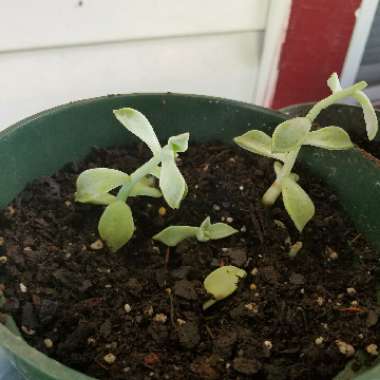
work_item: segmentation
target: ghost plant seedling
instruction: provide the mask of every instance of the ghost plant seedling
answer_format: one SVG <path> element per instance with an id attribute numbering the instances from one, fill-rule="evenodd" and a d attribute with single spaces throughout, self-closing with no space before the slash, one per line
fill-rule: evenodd
<path id="1" fill-rule="evenodd" d="M 259 130 L 252 130 L 234 139 L 240 147 L 257 154 L 275 159 L 274 168 L 276 179 L 263 196 L 263 203 L 268 206 L 273 205 L 281 193 L 285 208 L 297 229 L 301 232 L 306 224 L 313 216 L 315 212 L 314 204 L 310 198 L 297 182 L 299 178 L 297 174 L 291 173 L 302 145 L 308 145 L 331 150 L 338 150 L 351 149 L 353 145 L 347 132 L 341 128 L 334 126 L 328 126 L 311 132 L 312 124 L 322 110 L 336 102 L 348 97 L 352 97 L 359 102 L 363 111 L 368 139 L 373 141 L 378 131 L 378 123 L 376 114 L 368 98 L 362 91 L 367 86 L 366 82 L 359 82 L 345 89 L 341 87 L 337 74 L 333 73 L 327 82 L 332 94 L 314 105 L 305 117 L 296 117 L 283 122 L 277 126 L 271 137 Z"/>
<path id="2" fill-rule="evenodd" d="M 208 294 L 209 294 L 213 297 L 204 303 L 203 308 L 204 310 L 208 308 L 217 302 L 226 298 L 236 291 L 238 287 L 238 284 L 241 279 L 245 278 L 247 274 L 244 270 L 234 266 L 228 265 L 230 266 L 224 266 L 217 269 L 212 272 L 205 278 L 204 282 L 204 286 Z"/>
<path id="3" fill-rule="evenodd" d="M 189 238 L 195 238 L 201 242 L 205 242 L 211 240 L 221 239 L 232 235 L 238 232 L 237 230 L 228 225 L 223 223 L 219 223 L 211 224 L 209 216 L 201 223 L 200 227 L 184 226 L 170 226 L 166 228 L 154 236 L 153 235 L 153 239 L 160 241 L 166 245 L 170 247 L 175 246 L 182 241 Z"/>
<path id="4" fill-rule="evenodd" d="M 189 133 L 185 133 L 169 138 L 167 144 L 162 148 L 149 121 L 143 114 L 131 108 L 123 108 L 114 111 L 114 114 L 121 124 L 143 141 L 149 148 L 153 155 L 151 159 L 136 170 L 130 175 L 118 170 L 103 168 L 89 169 L 80 174 L 77 180 L 75 198 L 77 202 L 97 204 L 106 206 L 98 224 L 99 234 L 112 251 L 116 251 L 128 242 L 133 235 L 135 227 L 131 209 L 127 203 L 129 197 L 143 196 L 158 197 L 163 196 L 170 207 L 179 208 L 181 202 L 187 193 L 187 185 L 175 162 L 178 153 L 187 151 L 188 145 Z M 158 178 L 159 190 L 153 186 L 152 176 Z M 117 195 L 113 195 L 109 192 L 119 188 Z"/>

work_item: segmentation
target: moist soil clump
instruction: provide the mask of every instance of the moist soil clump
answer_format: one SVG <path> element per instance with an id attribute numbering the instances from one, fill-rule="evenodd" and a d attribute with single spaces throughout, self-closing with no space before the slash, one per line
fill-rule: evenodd
<path id="1" fill-rule="evenodd" d="M 280 203 L 269 209 L 264 209 L 259 200 L 273 180 L 273 161 L 217 143 L 191 146 L 178 163 L 190 189 L 179 211 L 169 209 L 163 199 L 133 198 L 129 200 L 137 228 L 133 239 L 117 253 L 111 253 L 97 236 L 97 223 L 102 211 L 101 206 L 74 203 L 75 181 L 79 173 L 88 168 L 111 167 L 130 173 L 151 156 L 142 146 L 134 148 L 95 149 L 84 162 L 70 164 L 52 176 L 41 178 L 29 185 L 0 216 L 1 255 L 7 258 L 0 266 L 0 286 L 7 299 L 1 311 L 13 315 L 26 341 L 34 347 L 68 366 L 100 379 L 222 379 L 311 380 L 332 379 L 354 355 L 379 342 L 378 309 L 376 297 L 377 256 L 343 213 L 335 195 L 318 180 L 301 171 L 301 183 L 316 204 L 316 215 L 300 236 Z M 220 221 L 230 224 L 241 232 L 228 238 L 206 243 L 186 241 L 171 250 L 152 241 L 151 237 L 168 225 L 198 225 L 209 215 L 213 223 Z M 248 274 L 234 294 L 203 312 L 202 305 L 209 298 L 202 287 L 206 275 L 220 266 L 229 264 L 243 267 Z M 288 256 L 290 246 L 302 241 L 302 248 L 293 259 Z M 376 357 L 376 346 L 372 346 L 372 354 L 361 355 L 366 365 Z"/>

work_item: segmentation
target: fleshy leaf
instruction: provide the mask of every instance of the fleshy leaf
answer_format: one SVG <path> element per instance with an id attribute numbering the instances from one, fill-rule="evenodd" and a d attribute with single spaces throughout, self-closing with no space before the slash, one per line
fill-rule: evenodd
<path id="1" fill-rule="evenodd" d="M 242 148 L 254 153 L 264 156 L 277 159 L 277 160 L 284 161 L 285 159 L 285 154 L 278 154 L 272 153 L 271 147 L 272 143 L 271 137 L 261 131 L 257 130 L 251 130 L 240 136 L 234 138 L 234 142 Z"/>
<path id="2" fill-rule="evenodd" d="M 189 133 L 183 133 L 169 138 L 168 140 L 168 144 L 171 149 L 175 152 L 185 152 L 188 148 Z"/>
<path id="3" fill-rule="evenodd" d="M 361 91 L 358 91 L 352 96 L 357 100 L 361 106 L 363 111 L 364 118 L 366 126 L 366 130 L 368 138 L 371 142 L 377 135 L 379 126 L 378 127 L 378 122 L 376 113 L 371 102 L 365 93 Z"/>
<path id="4" fill-rule="evenodd" d="M 127 108 L 123 108 L 115 110 L 113 112 L 118 121 L 132 133 L 142 140 L 149 148 L 153 154 L 157 154 L 161 151 L 161 147 L 153 128 L 147 118 L 141 113 L 135 109 L 126 107 Z"/>
<path id="5" fill-rule="evenodd" d="M 117 200 L 106 207 L 99 221 L 98 228 L 100 236 L 106 243 L 110 249 L 110 250 L 114 252 L 118 250 L 128 242 L 133 235 L 135 227 L 131 210 L 129 206 L 124 202 L 120 200 Z"/>
<path id="6" fill-rule="evenodd" d="M 179 208 L 182 200 L 186 195 L 187 189 L 186 183 L 181 173 L 176 165 L 175 160 L 175 153 L 166 146 L 162 151 L 162 158 L 160 175 L 159 182 L 159 186 L 166 201 L 171 208 L 175 209 Z"/>
<path id="7" fill-rule="evenodd" d="M 293 180 L 289 177 L 283 178 L 282 191 L 282 195 L 285 208 L 289 215 L 299 232 L 301 232 L 310 219 L 314 216 L 315 210 L 314 204 L 306 192 Z"/>
<path id="8" fill-rule="evenodd" d="M 368 138 L 370 141 L 374 139 L 378 132 L 378 122 L 376 113 L 370 100 L 367 96 L 363 91 L 357 91 L 351 96 L 361 105 L 363 112 L 364 118 L 366 126 L 366 130 Z M 327 83 L 329 87 L 333 93 L 342 90 L 337 74 L 333 73 L 328 80 Z"/>
<path id="9" fill-rule="evenodd" d="M 138 182 L 136 184 L 132 189 L 129 194 L 129 197 L 143 196 L 147 196 L 151 197 L 158 198 L 162 196 L 162 194 L 160 190 L 154 187 L 154 181 L 148 178 L 144 177 Z"/>
<path id="10" fill-rule="evenodd" d="M 214 301 L 219 301 L 229 296 L 237 290 L 238 285 L 239 281 L 245 277 L 247 273 L 244 270 L 234 266 L 223 266 L 213 271 L 205 278 L 204 282 L 204 286 L 207 292 L 212 296 Z M 204 309 L 210 306 L 215 302 L 206 302 L 204 305 Z"/>
<path id="11" fill-rule="evenodd" d="M 210 238 L 213 240 L 220 239 L 230 236 L 238 232 L 239 231 L 235 229 L 229 225 L 224 223 L 215 223 L 210 226 L 209 231 Z"/>
<path id="12" fill-rule="evenodd" d="M 289 152 L 295 149 L 302 144 L 311 126 L 310 120 L 304 117 L 295 117 L 297 118 L 290 119 L 279 124 L 274 131 L 272 137 L 272 143 L 271 148 L 272 152 L 277 153 L 282 153 Z"/>
<path id="13" fill-rule="evenodd" d="M 127 183 L 130 179 L 129 175 L 121 171 L 113 169 L 104 168 L 88 169 L 81 173 L 78 178 L 76 184 L 75 201 L 83 203 L 107 204 L 112 202 L 113 196 L 107 193 L 112 190 Z"/>
<path id="14" fill-rule="evenodd" d="M 333 94 L 334 93 L 338 91 L 341 91 L 342 89 L 339 79 L 339 78 L 336 72 L 333 72 L 327 81 L 327 84 Z"/>
<path id="15" fill-rule="evenodd" d="M 153 239 L 160 241 L 166 245 L 171 247 L 175 246 L 182 241 L 191 237 L 195 237 L 199 229 L 198 227 L 184 226 L 169 226 L 154 236 L 153 235 Z"/>
<path id="16" fill-rule="evenodd" d="M 350 137 L 346 131 L 339 127 L 333 126 L 329 126 L 318 130 L 310 132 L 307 136 L 305 142 L 306 145 L 310 145 L 330 150 L 340 150 L 352 148 L 353 144 Z"/>

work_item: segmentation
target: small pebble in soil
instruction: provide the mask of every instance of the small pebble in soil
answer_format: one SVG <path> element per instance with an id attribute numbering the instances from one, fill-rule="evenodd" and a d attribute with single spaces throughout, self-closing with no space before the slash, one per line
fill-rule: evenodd
<path id="1" fill-rule="evenodd" d="M 327 245 L 325 251 L 328 258 L 330 260 L 334 261 L 338 259 L 338 257 L 339 257 L 337 252 L 328 246 Z"/>
<path id="2" fill-rule="evenodd" d="M 247 310 L 256 314 L 257 312 L 258 314 L 258 308 L 256 304 L 254 303 L 247 303 L 249 304 L 245 304 L 244 306 Z"/>
<path id="3" fill-rule="evenodd" d="M 66 207 L 70 207 L 72 205 L 71 201 L 67 200 L 64 202 L 64 203 Z"/>
<path id="4" fill-rule="evenodd" d="M 240 230 L 242 233 L 245 233 L 247 230 L 246 226 L 244 225 L 243 225 Z"/>
<path id="5" fill-rule="evenodd" d="M 220 211 L 221 209 L 221 207 L 219 205 L 215 204 L 213 206 L 213 210 L 216 211 Z"/>
<path id="6" fill-rule="evenodd" d="M 179 326 L 181 326 L 187 323 L 186 322 L 186 321 L 182 319 L 178 318 L 177 319 L 176 321 Z"/>
<path id="7" fill-rule="evenodd" d="M 258 267 L 257 269 L 256 267 L 252 269 L 250 273 L 251 273 L 252 276 L 256 276 L 258 273 Z"/>
<path id="8" fill-rule="evenodd" d="M 275 219 L 273 221 L 275 225 L 281 229 L 285 230 L 287 229 L 285 225 L 281 220 Z"/>
<path id="9" fill-rule="evenodd" d="M 21 293 L 27 293 L 27 287 L 22 283 L 20 283 L 19 286 Z"/>
<path id="10" fill-rule="evenodd" d="M 146 367 L 151 367 L 159 363 L 160 360 L 158 355 L 155 353 L 153 352 L 148 354 L 144 357 L 143 361 Z"/>
<path id="11" fill-rule="evenodd" d="M 251 283 L 250 286 L 250 290 L 256 291 L 255 290 L 257 289 L 257 285 L 255 283 Z"/>
<path id="12" fill-rule="evenodd" d="M 126 313 L 130 313 L 132 309 L 132 308 L 129 304 L 125 304 L 124 306 L 124 310 Z"/>
<path id="13" fill-rule="evenodd" d="M 96 341 L 96 339 L 92 337 L 89 337 L 87 340 L 88 345 L 95 345 Z"/>
<path id="14" fill-rule="evenodd" d="M 347 294 L 351 295 L 355 295 L 357 292 L 355 288 L 351 287 L 350 287 L 346 289 L 347 293 Z"/>
<path id="15" fill-rule="evenodd" d="M 325 302 L 323 297 L 319 296 L 318 296 L 316 300 L 316 303 L 320 306 L 322 306 L 324 303 Z"/>
<path id="16" fill-rule="evenodd" d="M 314 342 L 315 342 L 316 345 L 322 345 L 324 341 L 324 338 L 320 336 L 321 337 L 317 337 Z"/>
<path id="17" fill-rule="evenodd" d="M 50 349 L 52 348 L 54 344 L 52 340 L 48 338 L 45 338 L 47 339 L 43 339 L 45 340 L 43 341 L 46 348 Z"/>
<path id="18" fill-rule="evenodd" d="M 0 265 L 2 265 L 6 264 L 8 260 L 7 256 L 0 256 Z"/>
<path id="19" fill-rule="evenodd" d="M 106 363 L 111 365 L 112 364 L 116 361 L 116 356 L 114 354 L 110 353 L 106 354 L 103 358 L 103 359 Z"/>
<path id="20" fill-rule="evenodd" d="M 1 235 L 0 240 L 0 246 L 3 246 L 5 242 L 4 236 L 3 238 Z"/>
<path id="21" fill-rule="evenodd" d="M 347 357 L 351 357 L 355 354 L 355 350 L 353 346 L 352 345 L 340 340 L 336 340 L 335 342 L 338 348 L 339 352 Z"/>
<path id="22" fill-rule="evenodd" d="M 273 348 L 273 345 L 271 341 L 267 340 L 263 342 L 263 345 L 265 349 L 270 350 Z"/>
<path id="23" fill-rule="evenodd" d="M 239 188 L 240 191 L 243 191 L 244 190 L 244 186 L 240 185 Z"/>
<path id="24" fill-rule="evenodd" d="M 375 344 L 369 344 L 366 348 L 367 353 L 374 356 L 378 356 L 379 352 L 378 354 L 378 346 Z"/>
<path id="25" fill-rule="evenodd" d="M 167 316 L 166 315 L 162 313 L 159 313 L 154 316 L 153 320 L 158 323 L 166 323 L 167 319 Z"/>
<path id="26" fill-rule="evenodd" d="M 158 211 L 159 216 L 163 217 L 164 216 L 167 214 L 167 210 L 166 208 L 162 206 L 162 207 L 159 208 Z"/>
<path id="27" fill-rule="evenodd" d="M 227 217 L 226 220 L 227 223 L 231 223 L 235 220 L 231 217 Z"/>
<path id="28" fill-rule="evenodd" d="M 360 303 L 356 300 L 353 300 L 351 303 L 352 306 L 358 306 L 359 304 Z"/>
<path id="29" fill-rule="evenodd" d="M 23 325 L 22 324 L 21 329 L 21 330 L 26 334 L 30 336 L 34 335 L 35 334 L 35 330 L 34 330 Z"/>
<path id="30" fill-rule="evenodd" d="M 99 239 L 95 241 L 91 244 L 90 243 L 90 248 L 93 250 L 99 250 L 103 249 L 104 245 L 102 241 L 102 240 Z"/>

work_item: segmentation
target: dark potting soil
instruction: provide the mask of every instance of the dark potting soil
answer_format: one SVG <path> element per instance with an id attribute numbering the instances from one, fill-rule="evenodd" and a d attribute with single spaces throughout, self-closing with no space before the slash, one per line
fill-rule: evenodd
<path id="1" fill-rule="evenodd" d="M 189 193 L 180 210 L 169 210 L 162 199 L 142 198 L 130 199 L 137 229 L 134 237 L 123 249 L 113 254 L 98 241 L 97 224 L 103 207 L 75 203 L 73 198 L 76 176 L 86 168 L 111 167 L 130 172 L 150 157 L 146 149 L 97 149 L 82 163 L 69 165 L 53 176 L 42 178 L 29 185 L 0 216 L 1 253 L 8 258 L 0 267 L 1 288 L 7 298 L 3 311 L 13 315 L 25 338 L 31 345 L 68 366 L 100 379 L 252 379 L 279 380 L 331 379 L 351 359 L 353 354 L 380 342 L 379 309 L 376 303 L 375 281 L 378 258 L 342 212 L 336 197 L 317 180 L 303 173 L 300 181 L 316 204 L 316 215 L 301 235 L 297 233 L 280 203 L 267 210 L 260 205 L 260 197 L 273 179 L 273 162 L 234 148 L 214 144 L 193 146 L 181 158 L 179 165 L 189 186 Z M 213 222 L 225 221 L 241 231 L 227 239 L 203 243 L 188 241 L 171 250 L 152 242 L 151 236 L 170 224 L 199 225 L 208 214 Z M 202 305 L 207 298 L 202 283 L 209 272 L 226 263 L 245 268 L 248 274 L 233 295 L 203 312 Z M 304 244 L 294 259 L 288 257 L 290 246 L 299 241 Z M 376 356 L 364 353 L 364 362 L 368 365 Z M 369 347 L 371 353 L 376 354 L 376 346 Z"/>

